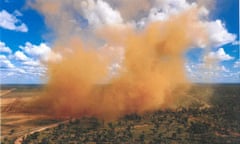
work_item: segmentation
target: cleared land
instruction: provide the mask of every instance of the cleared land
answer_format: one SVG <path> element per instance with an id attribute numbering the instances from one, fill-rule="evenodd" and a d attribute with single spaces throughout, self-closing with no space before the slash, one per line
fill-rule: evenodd
<path id="1" fill-rule="evenodd" d="M 189 108 L 180 107 L 176 110 L 162 110 L 151 112 L 147 112 L 142 115 L 133 114 L 127 115 L 115 121 L 108 122 L 91 117 L 86 118 L 74 119 L 64 123 L 57 123 L 58 121 L 43 116 L 15 115 L 8 114 L 2 115 L 2 122 L 1 126 L 4 127 L 4 124 L 12 124 L 16 126 L 5 131 L 5 135 L 8 138 L 2 139 L 2 143 L 10 143 L 17 138 L 13 136 L 18 131 L 17 127 L 22 130 L 27 130 L 29 126 L 33 126 L 29 132 L 34 131 L 23 139 L 23 143 L 29 144 L 30 143 L 61 143 L 114 143 L 162 143 L 173 144 L 177 143 L 186 144 L 209 144 L 234 144 L 240 143 L 240 107 L 239 103 L 240 99 L 240 85 L 196 85 L 189 93 L 189 97 L 192 96 L 192 104 Z M 210 86 L 211 88 L 211 97 L 205 97 L 208 93 Z M 44 129 L 36 132 L 36 128 L 46 127 Z M 25 127 L 19 128 L 23 125 Z"/>
<path id="2" fill-rule="evenodd" d="M 38 85 L 5 85 L 1 87 L 1 98 L 0 96 L 1 102 L 1 143 L 14 143 L 15 139 L 37 129 L 56 123 L 60 121 L 44 115 L 37 115 L 26 113 L 19 113 L 14 111 L 14 107 L 19 104 L 20 101 L 26 101 L 30 100 L 36 96 L 41 92 L 42 88 L 42 86 Z"/>

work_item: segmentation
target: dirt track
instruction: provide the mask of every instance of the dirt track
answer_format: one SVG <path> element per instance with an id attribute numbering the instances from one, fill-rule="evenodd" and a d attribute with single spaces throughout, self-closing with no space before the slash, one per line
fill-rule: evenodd
<path id="1" fill-rule="evenodd" d="M 16 91 L 16 89 L 14 88 L 6 90 L 1 90 L 0 94 L 1 119 L 0 117 L 1 123 L 1 136 L 0 141 L 1 141 L 5 138 L 10 139 L 8 140 L 17 138 L 16 142 L 14 143 L 21 143 L 23 137 L 27 135 L 35 132 L 44 130 L 48 128 L 56 127 L 59 124 L 69 122 L 67 121 L 60 122 L 53 124 L 43 124 L 39 125 L 39 123 L 43 122 L 44 120 L 48 121 L 49 119 L 51 120 L 52 118 L 46 115 L 37 115 L 25 113 L 20 113 L 11 109 L 12 107 L 14 108 L 19 101 L 27 101 L 32 98 L 30 97 L 11 97 L 7 98 L 7 97 L 3 98 L 2 96 L 12 93 L 16 93 L 16 96 L 21 95 Z M 33 97 L 34 95 L 36 93 L 33 93 Z"/>
<path id="2" fill-rule="evenodd" d="M 40 132 L 45 130 L 49 128 L 53 128 L 58 126 L 60 124 L 64 124 L 69 122 L 69 120 L 65 120 L 67 121 L 60 122 L 46 126 L 42 127 L 38 128 L 40 127 L 34 129 L 30 132 L 26 133 L 19 137 L 15 140 L 14 144 L 22 144 L 23 138 L 28 137 L 26 136 L 32 134 L 36 132 Z"/>
<path id="3" fill-rule="evenodd" d="M 0 90 L 0 97 L 8 94 L 14 91 L 15 90 L 17 89 L 15 88 L 13 88 L 9 90 Z"/>

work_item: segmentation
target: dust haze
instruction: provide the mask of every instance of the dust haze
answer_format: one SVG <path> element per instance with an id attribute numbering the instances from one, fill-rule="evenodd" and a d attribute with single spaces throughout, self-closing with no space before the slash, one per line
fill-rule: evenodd
<path id="1" fill-rule="evenodd" d="M 38 1 L 31 5 L 44 15 L 47 24 L 54 32 L 56 39 L 52 47 L 55 52 L 61 54 L 61 60 L 46 63 L 48 70 L 48 81 L 44 93 L 38 98 L 33 100 L 28 108 L 35 112 L 45 113 L 60 117 L 65 116 L 77 117 L 86 116 L 94 116 L 105 119 L 117 118 L 126 114 L 133 113 L 140 113 L 160 109 L 175 108 L 186 98 L 185 94 L 192 85 L 188 82 L 184 66 L 185 61 L 184 57 L 184 53 L 199 39 L 207 43 L 205 31 L 198 14 L 198 7 L 194 8 L 188 9 L 178 14 L 171 16 L 168 20 L 160 22 L 152 22 L 140 30 L 136 29 L 133 25 L 126 23 L 119 18 L 119 23 L 110 25 L 108 21 L 95 28 L 90 28 L 86 30 L 77 29 L 76 23 L 68 20 L 74 18 L 73 13 L 63 9 L 63 5 L 67 5 L 71 8 L 86 6 L 83 4 L 77 5 L 75 1 L 71 3 L 63 1 L 51 1 L 51 3 L 42 1 Z M 128 17 L 132 17 L 133 14 L 131 10 Z M 147 7 L 142 8 L 147 10 Z M 125 17 L 128 14 L 124 13 Z"/>

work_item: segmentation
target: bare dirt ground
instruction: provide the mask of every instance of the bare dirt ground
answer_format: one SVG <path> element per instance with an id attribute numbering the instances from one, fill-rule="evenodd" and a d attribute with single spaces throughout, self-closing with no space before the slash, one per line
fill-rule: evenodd
<path id="1" fill-rule="evenodd" d="M 6 137 L 9 139 L 16 137 L 25 133 L 36 127 L 37 126 L 33 124 L 35 123 L 28 123 L 31 122 L 39 120 L 37 119 L 42 119 L 47 118 L 47 116 L 39 115 L 33 115 L 21 113 L 9 112 L 7 110 L 1 112 L 1 119 L 0 117 L 1 123 L 1 140 Z M 18 99 L 20 98 L 1 98 L 1 110 L 7 108 L 5 107 L 9 108 L 9 106 L 13 103 L 20 100 Z M 21 98 L 19 99 L 23 99 L 25 98 Z M 30 98 L 26 98 L 24 99 L 28 99 Z"/>
<path id="2" fill-rule="evenodd" d="M 41 120 L 49 118 L 47 116 L 35 115 L 22 114 L 18 113 L 14 113 L 6 114 L 8 113 L 3 113 L 1 116 L 1 133 L 2 137 L 6 136 L 11 137 L 17 136 L 22 133 L 26 131 L 32 130 L 31 129 L 36 127 L 36 125 L 34 124 L 34 120 L 36 123 L 39 119 Z"/>
<path id="3" fill-rule="evenodd" d="M 26 102 L 33 98 L 28 95 L 25 97 L 14 88 L 9 89 L 1 90 L 0 97 L 0 102 L 1 114 L 0 118 L 1 128 L 1 133 L 0 142 L 1 142 L 5 139 L 11 140 L 15 140 L 33 132 L 44 130 L 44 129 L 53 127 L 59 123 L 59 120 L 55 120 L 52 118 L 48 116 L 44 115 L 39 115 L 27 113 L 20 113 L 14 110 L 14 105 L 16 105 L 19 101 L 23 101 Z M 13 97 L 9 96 L 8 98 L 8 95 L 17 95 Z M 33 96 L 35 95 L 35 92 L 32 92 Z M 21 95 L 21 97 L 18 97 L 18 95 Z"/>
<path id="4" fill-rule="evenodd" d="M 0 97 L 6 95 L 11 92 L 15 90 L 15 88 L 11 88 L 13 89 L 4 90 L 0 90 Z"/>

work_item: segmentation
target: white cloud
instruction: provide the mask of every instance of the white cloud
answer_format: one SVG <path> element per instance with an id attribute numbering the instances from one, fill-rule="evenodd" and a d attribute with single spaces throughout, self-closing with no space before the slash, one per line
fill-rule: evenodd
<path id="1" fill-rule="evenodd" d="M 0 55 L 0 60 L 6 60 L 8 58 L 4 55 Z"/>
<path id="2" fill-rule="evenodd" d="M 198 70 L 208 72 L 229 72 L 229 68 L 228 70 L 224 65 L 220 65 L 212 63 L 206 63 L 208 64 L 204 63 L 198 63 L 200 64 L 196 64 L 196 65 L 192 67 L 196 70 Z"/>
<path id="3" fill-rule="evenodd" d="M 209 45 L 212 47 L 219 47 L 226 44 L 234 42 L 236 38 L 236 35 L 228 32 L 225 26 L 222 22 L 221 20 L 215 20 L 217 21 L 212 21 L 204 22 L 205 25 L 208 32 L 209 38 Z"/>
<path id="4" fill-rule="evenodd" d="M 22 62 L 22 65 L 18 66 L 8 67 L 4 65 L 2 67 L 1 63 L 3 62 L 0 62 L 0 66 L 1 66 L 0 68 L 2 75 L 6 77 L 11 76 L 21 76 L 28 77 L 41 76 L 45 76 L 47 69 L 47 68 L 39 63 L 29 63 L 32 61 L 26 61 Z"/>
<path id="5" fill-rule="evenodd" d="M 20 76 L 29 77 L 40 76 L 44 76 L 46 73 L 47 68 L 40 62 L 38 58 L 31 57 L 28 57 L 24 51 L 17 51 L 13 54 L 11 54 L 10 48 L 5 48 L 6 47 L 5 43 L 4 43 L 0 41 L 0 51 L 1 50 L 6 52 L 10 55 L 0 55 L 0 62 L 1 78 L 15 77 Z M 17 64 L 15 65 L 10 61 L 16 62 Z M 35 52 L 35 54 L 39 54 L 39 52 Z M 2 47 L 3 47 L 2 50 L 1 47 Z"/>
<path id="6" fill-rule="evenodd" d="M 96 0 L 98 1 L 90 0 L 85 0 L 81 2 L 81 6 L 83 11 L 83 16 L 88 19 L 89 24 L 95 27 L 97 27 L 103 25 L 113 25 L 122 24 L 123 22 L 123 20 L 119 11 L 115 10 L 106 2 L 102 0 Z"/>
<path id="7" fill-rule="evenodd" d="M 30 55 L 35 56 L 42 56 L 50 52 L 51 51 L 50 47 L 49 47 L 44 43 L 39 44 L 41 45 L 35 45 L 29 42 L 27 42 L 26 41 L 25 46 L 19 46 L 24 52 Z"/>
<path id="8" fill-rule="evenodd" d="M 240 71 L 236 72 L 234 72 L 229 74 L 230 77 L 233 77 L 239 80 L 240 80 Z M 239 81 L 238 80 L 238 82 L 239 82 Z"/>
<path id="9" fill-rule="evenodd" d="M 18 31 L 23 32 L 27 32 L 28 30 L 28 29 L 25 23 L 22 23 L 21 20 L 18 19 L 17 16 L 21 16 L 22 15 L 19 11 L 15 11 L 15 14 L 11 14 L 6 11 L 7 10 L 3 10 L 1 11 L 0 12 L 0 27 L 4 28 L 5 29 Z"/>
<path id="10" fill-rule="evenodd" d="M 28 73 L 23 69 L 21 68 L 14 68 L 16 69 L 13 69 L 11 70 L 17 73 L 24 74 Z"/>
<path id="11" fill-rule="evenodd" d="M 18 76 L 23 77 L 25 74 L 29 76 L 31 75 L 28 75 L 26 71 L 24 69 L 17 67 L 14 67 L 10 68 L 1 68 L 1 74 L 2 72 L 1 78 L 6 78 L 16 76 L 20 77 Z"/>
<path id="12" fill-rule="evenodd" d="M 240 60 L 239 60 L 235 61 L 235 62 L 233 66 L 235 68 L 240 68 Z"/>
<path id="13" fill-rule="evenodd" d="M 15 59 L 17 60 L 24 61 L 28 61 L 30 58 L 25 55 L 22 51 L 16 51 L 14 54 Z"/>
<path id="14" fill-rule="evenodd" d="M 148 6 L 149 5 L 147 9 L 139 10 L 138 8 L 139 13 L 135 15 L 138 15 L 132 19 L 125 19 L 121 16 L 127 14 L 126 10 L 125 12 L 121 11 L 121 6 L 122 2 L 125 5 L 132 3 L 125 0 L 123 1 L 119 0 L 115 1 L 108 0 L 107 2 L 103 0 L 83 0 L 79 2 L 71 1 L 59 0 L 57 6 L 56 13 L 49 12 L 40 6 L 48 5 L 48 3 L 40 1 L 40 0 L 36 2 L 39 3 L 40 9 L 45 14 L 49 17 L 49 21 L 53 28 L 60 27 L 60 30 L 65 27 L 64 36 L 67 33 L 71 34 L 78 31 L 79 28 L 82 28 L 81 21 L 79 23 L 79 17 L 85 21 L 86 25 L 92 27 L 83 31 L 81 30 L 79 31 L 83 32 L 83 36 L 86 36 L 85 31 L 89 37 L 96 35 L 94 29 L 99 27 L 108 25 L 115 26 L 120 26 L 119 28 L 132 26 L 137 30 L 141 29 L 145 27 L 150 23 L 157 21 L 164 21 L 173 15 L 179 14 L 187 10 L 194 8 L 198 9 L 199 24 L 203 24 L 200 26 L 193 26 L 193 28 L 198 27 L 205 28 L 207 35 L 208 39 L 200 35 L 194 35 L 197 37 L 193 39 L 193 47 L 219 47 L 226 44 L 231 43 L 236 39 L 236 35 L 228 32 L 225 26 L 221 20 L 210 20 L 209 15 L 210 12 L 207 5 L 205 5 L 201 2 L 193 0 L 154 0 L 148 1 L 144 0 Z M 138 6 L 129 6 L 129 8 L 134 8 Z M 60 20 L 60 22 L 56 24 L 56 19 Z M 74 9 L 72 11 L 68 9 Z M 192 35 L 190 31 L 190 37 Z M 62 31 L 59 32 L 62 34 Z M 68 27 L 66 28 L 66 24 Z M 209 42 L 207 46 L 207 42 Z"/>
<path id="15" fill-rule="evenodd" d="M 223 65 L 211 63 L 186 63 L 185 65 L 185 69 L 187 73 L 189 78 L 194 81 L 197 82 L 212 82 L 221 81 L 223 78 L 224 77 L 229 76 L 232 73 L 230 70 Z"/>
<path id="16" fill-rule="evenodd" d="M 216 70 L 219 71 L 226 72 L 227 73 L 231 71 L 224 66 L 222 65 L 220 66 L 218 66 Z"/>
<path id="17" fill-rule="evenodd" d="M 22 77 L 24 79 L 35 79 L 41 77 L 46 77 L 47 68 L 41 63 L 38 57 L 35 58 L 29 55 L 26 55 L 26 52 L 22 51 L 17 51 L 13 54 L 8 55 L 0 55 L 0 65 L 1 77 L 4 82 L 6 82 L 10 79 L 13 78 L 14 80 L 18 77 Z M 37 51 L 39 52 L 34 51 L 33 54 L 37 55 L 40 53 L 41 55 L 41 52 Z M 14 65 L 11 61 L 15 62 L 16 65 Z M 16 81 L 11 81 L 14 82 Z"/>
<path id="18" fill-rule="evenodd" d="M 46 44 L 42 43 L 39 45 L 34 45 L 28 42 L 24 45 L 26 46 L 21 46 L 19 47 L 23 50 L 21 51 L 17 51 L 15 52 L 13 57 L 17 60 L 20 61 L 20 67 L 19 65 L 17 72 L 16 69 L 12 71 L 19 73 L 26 74 L 30 76 L 42 76 L 46 73 L 46 69 L 47 69 L 41 62 L 41 60 L 46 60 L 46 61 L 50 59 L 49 56 L 52 52 L 53 53 L 50 48 Z"/>
<path id="19" fill-rule="evenodd" d="M 0 55 L 0 68 L 14 68 L 15 66 L 10 62 L 12 61 L 9 61 L 5 55 Z"/>
<path id="20" fill-rule="evenodd" d="M 48 61 L 54 60 L 58 60 L 62 57 L 60 55 L 53 52 L 50 47 L 49 47 L 44 43 L 38 44 L 40 45 L 35 45 L 28 42 L 24 46 L 20 46 L 21 50 L 16 51 L 14 54 L 6 55 L 0 55 L 0 64 L 1 76 L 6 80 L 11 77 L 13 78 L 21 76 L 22 77 L 26 79 L 37 78 L 42 77 L 46 77 L 47 67 L 41 62 L 45 60 Z M 16 65 L 13 65 L 10 60 L 10 59 L 15 62 Z"/>
<path id="21" fill-rule="evenodd" d="M 61 55 L 52 51 L 51 48 L 44 43 L 42 43 L 39 45 L 35 45 L 29 42 L 27 42 L 26 41 L 25 46 L 19 46 L 25 53 L 33 57 L 38 58 L 41 60 L 46 61 L 56 61 L 61 59 Z"/>
<path id="22" fill-rule="evenodd" d="M 0 53 L 12 53 L 12 51 L 9 47 L 8 48 L 4 42 L 0 41 Z"/>
<path id="23" fill-rule="evenodd" d="M 142 28 L 149 24 L 149 23 L 157 21 L 166 21 L 170 16 L 175 15 L 187 10 L 187 9 L 199 7 L 198 15 L 201 23 L 206 30 L 208 38 L 208 44 L 202 42 L 201 38 L 195 38 L 198 39 L 194 45 L 195 46 L 204 48 L 208 46 L 209 47 L 219 47 L 224 45 L 230 43 L 234 42 L 236 38 L 236 35 L 228 32 L 224 24 L 221 20 L 218 19 L 214 21 L 210 20 L 209 21 L 208 14 L 209 16 L 209 11 L 206 7 L 202 6 L 200 6 L 196 3 L 191 3 L 185 0 L 156 0 L 154 4 L 155 4 L 149 11 L 149 12 L 146 17 L 142 17 L 139 21 L 136 22 L 136 25 L 138 28 Z"/>
<path id="24" fill-rule="evenodd" d="M 178 14 L 183 11 L 196 6 L 196 3 L 189 3 L 185 0 L 157 0 L 153 3 L 156 4 L 150 9 L 147 17 L 144 17 L 140 19 L 141 20 L 137 22 L 137 27 L 141 27 L 140 28 L 144 27 L 149 23 L 157 21 L 163 21 L 167 20 L 170 16 Z M 204 13 L 203 9 L 202 8 L 201 13 Z M 207 10 L 205 8 L 205 14 Z"/>
<path id="25" fill-rule="evenodd" d="M 216 52 L 209 52 L 204 58 L 205 61 L 210 61 L 208 60 L 213 61 L 223 61 L 232 60 L 235 58 L 233 57 L 228 54 L 227 55 L 223 48 L 219 48 Z"/>
<path id="26" fill-rule="evenodd" d="M 37 61 L 31 60 L 27 61 L 25 61 L 21 64 L 25 65 L 30 66 L 41 66 L 42 65 L 39 61 L 35 60 Z"/>
<path id="27" fill-rule="evenodd" d="M 22 69 L 26 71 L 26 73 L 31 74 L 29 75 L 33 75 L 44 76 L 46 74 L 47 68 L 42 65 L 38 66 L 34 66 L 26 65 L 27 66 L 23 66 Z"/>

